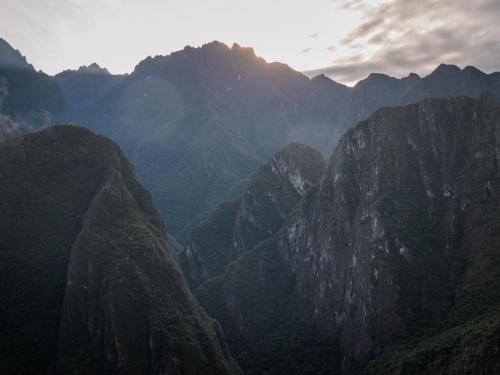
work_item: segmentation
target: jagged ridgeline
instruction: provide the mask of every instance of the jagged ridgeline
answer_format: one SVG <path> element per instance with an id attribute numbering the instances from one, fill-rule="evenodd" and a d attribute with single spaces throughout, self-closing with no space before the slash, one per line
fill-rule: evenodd
<path id="1" fill-rule="evenodd" d="M 108 136 L 118 143 L 135 166 L 142 181 L 152 193 L 155 205 L 167 221 L 169 230 L 178 240 L 183 240 L 190 227 L 205 217 L 223 201 L 234 200 L 240 196 L 252 172 L 291 141 L 309 145 L 329 156 L 343 133 L 381 107 L 406 104 L 428 97 L 443 97 L 460 95 L 477 96 L 486 91 L 500 99 L 500 73 L 486 74 L 471 66 L 461 69 L 456 66 L 443 64 L 423 79 L 414 73 L 400 79 L 377 73 L 371 74 L 353 87 L 348 87 L 321 75 L 311 79 L 281 63 L 269 63 L 256 55 L 252 49 L 235 44 L 231 47 L 216 41 L 197 48 L 189 47 L 166 56 L 147 57 L 128 75 L 114 75 L 95 64 L 65 71 L 52 77 L 36 71 L 19 52 L 0 38 L 0 141 L 13 135 L 35 130 L 61 120 L 82 124 L 96 132 Z"/>
<path id="2" fill-rule="evenodd" d="M 205 281 L 196 289 L 196 295 L 209 313 L 221 322 L 231 348 L 241 366 L 250 374 L 314 373 L 377 374 L 495 373 L 500 363 L 500 230 L 499 193 L 500 106 L 491 96 L 484 95 L 479 98 L 428 99 L 408 106 L 381 109 L 347 133 L 336 148 L 317 187 L 310 189 L 283 221 L 281 229 L 250 249 L 244 249 L 220 274 Z M 229 238 L 238 238 L 235 225 L 231 225 Z"/>
<path id="3" fill-rule="evenodd" d="M 177 265 L 165 245 L 165 231 L 162 219 L 152 205 L 150 195 L 137 180 L 133 169 L 116 144 L 81 127 L 57 126 L 36 133 L 15 138 L 0 145 L 0 296 L 3 306 L 0 318 L 0 374 L 241 374 L 239 368 L 232 359 L 219 324 L 205 314 L 191 294 Z"/>

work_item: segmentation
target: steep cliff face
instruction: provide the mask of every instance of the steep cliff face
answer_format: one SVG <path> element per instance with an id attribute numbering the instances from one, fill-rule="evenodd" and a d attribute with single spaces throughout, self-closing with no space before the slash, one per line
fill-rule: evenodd
<path id="1" fill-rule="evenodd" d="M 222 332 L 216 322 L 206 316 L 192 296 L 172 256 L 166 249 L 163 222 L 152 205 L 150 195 L 138 182 L 132 167 L 115 144 L 82 128 L 70 126 L 58 126 L 33 134 L 12 139 L 0 146 L 0 208 L 0 295 L 4 307 L 1 311 L 0 372 L 12 374 L 66 373 L 89 374 L 239 374 L 240 370 L 229 354 Z"/>
<path id="2" fill-rule="evenodd" d="M 245 252 L 250 250 L 264 240 L 274 236 L 279 229 L 290 212 L 305 193 L 318 183 L 325 165 L 322 155 L 317 151 L 307 146 L 299 144 L 290 144 L 277 154 L 253 174 L 243 195 L 238 201 L 223 203 L 205 220 L 198 224 L 191 230 L 180 258 L 182 267 L 192 286 L 196 286 L 208 279 L 222 273 L 227 265 Z"/>
<path id="3" fill-rule="evenodd" d="M 343 352 L 358 358 L 374 353 L 378 354 L 406 340 L 464 322 L 483 312 L 500 301 L 499 240 L 499 189 L 500 107 L 491 97 L 484 96 L 477 100 L 463 97 L 427 100 L 405 107 L 382 109 L 347 133 L 334 152 L 319 189 L 310 199 L 304 200 L 288 221 L 281 234 L 280 244 L 282 253 L 296 276 L 298 294 L 306 313 L 323 331 L 338 332 Z"/>

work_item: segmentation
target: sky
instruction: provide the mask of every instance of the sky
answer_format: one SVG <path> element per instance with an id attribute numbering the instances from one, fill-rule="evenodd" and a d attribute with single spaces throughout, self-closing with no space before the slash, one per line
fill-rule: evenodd
<path id="1" fill-rule="evenodd" d="M 96 62 L 114 73 L 130 73 L 137 63 L 148 56 L 165 55 L 183 48 L 187 45 L 196 46 L 215 40 L 231 45 L 235 42 L 243 46 L 252 46 L 258 55 L 269 61 L 280 61 L 309 75 L 324 73 L 337 81 L 352 85 L 373 71 L 401 77 L 413 71 L 424 76 L 442 62 L 462 66 L 473 65 L 486 72 L 500 71 L 500 0 L 225 0 L 0 0 L 0 35 L 23 54 L 36 68 L 51 74 Z"/>

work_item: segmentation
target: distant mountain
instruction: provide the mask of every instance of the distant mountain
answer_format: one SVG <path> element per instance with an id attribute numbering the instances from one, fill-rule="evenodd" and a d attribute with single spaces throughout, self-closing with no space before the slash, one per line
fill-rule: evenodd
<path id="1" fill-rule="evenodd" d="M 342 110 L 337 124 L 345 131 L 360 121 L 364 120 L 375 111 L 383 107 L 390 106 L 404 105 L 419 101 L 427 97 L 446 97 L 462 95 L 466 96 L 477 97 L 486 91 L 500 100 L 500 73 L 486 74 L 475 68 L 469 66 L 463 69 L 453 65 L 440 64 L 431 74 L 423 78 L 413 73 L 403 79 L 399 79 L 382 74 L 373 74 L 356 84 L 343 99 L 341 105 Z"/>
<path id="2" fill-rule="evenodd" d="M 37 72 L 18 51 L 14 49 L 4 40 L 0 38 L 0 142 L 14 135 L 36 130 L 42 128 L 67 117 L 68 110 L 58 85 L 54 79 L 41 72 Z"/>
<path id="3" fill-rule="evenodd" d="M 163 222 L 158 212 L 153 208 L 150 195 L 137 180 L 133 169 L 116 144 L 83 128 L 71 126 L 57 126 L 32 134 L 12 139 L 0 145 L 0 208 L 0 296 L 3 306 L 0 312 L 0 373 L 7 374 L 232 374 L 241 373 L 228 351 L 220 326 L 205 314 L 191 294 L 174 259 L 166 248 Z"/>
<path id="4" fill-rule="evenodd" d="M 326 78 L 311 80 L 283 64 L 266 62 L 255 55 L 252 49 L 234 45 L 231 49 L 222 43 L 214 42 L 199 48 L 188 47 L 170 55 L 146 59 L 138 65 L 133 73 L 126 77 L 103 98 L 87 110 L 78 121 L 87 124 L 96 131 L 107 135 L 119 142 L 135 164 L 142 179 L 153 193 L 155 203 L 170 221 L 169 228 L 178 236 L 194 221 L 213 209 L 222 201 L 239 195 L 252 171 L 290 141 L 299 139 L 313 145 L 324 146 L 328 143 L 334 109 L 330 100 L 344 95 L 348 88 Z"/>
<path id="5" fill-rule="evenodd" d="M 381 109 L 346 133 L 335 150 L 319 184 L 300 200 L 275 236 L 263 241 L 228 265 L 222 274 L 207 280 L 196 289 L 196 295 L 209 313 L 220 321 L 237 358 L 247 373 L 283 374 L 283 363 L 288 361 L 286 373 L 302 373 L 309 368 L 313 373 L 372 374 L 494 373 L 500 360 L 497 348 L 500 329 L 500 215 L 500 183 L 498 150 L 500 146 L 500 106 L 492 96 L 484 95 L 477 99 L 468 98 L 428 99 L 407 106 Z M 259 349 L 264 347 L 270 362 L 263 362 Z M 304 358 L 306 352 L 310 356 L 305 365 L 295 358 Z"/>
<path id="6" fill-rule="evenodd" d="M 89 106 L 87 101 L 76 120 L 118 141 L 136 166 L 142 179 L 151 190 L 156 204 L 160 210 L 170 221 L 169 227 L 178 238 L 182 238 L 188 228 L 214 209 L 220 202 L 235 198 L 240 194 L 252 171 L 289 142 L 297 142 L 307 144 L 329 155 L 343 133 L 381 107 L 407 104 L 429 96 L 478 95 L 485 90 L 500 98 L 500 84 L 497 73 L 488 75 L 469 68 L 462 69 L 443 65 L 427 77 L 421 78 L 414 73 L 401 80 L 381 74 L 372 74 L 352 88 L 341 85 L 324 76 L 309 79 L 285 65 L 277 63 L 268 63 L 256 56 L 251 48 L 243 48 L 236 44 L 230 48 L 218 41 L 196 48 L 188 47 L 171 55 L 147 58 L 136 67 L 135 71 L 109 90 L 106 95 Z M 102 75 L 102 83 L 110 77 Z M 68 99 L 76 103 L 80 100 Z"/>
<path id="7" fill-rule="evenodd" d="M 0 37 L 0 69 L 13 69 L 30 70 L 34 70 L 33 66 L 29 64 L 24 56 L 17 50 L 12 47 L 7 41 Z"/>
<path id="8" fill-rule="evenodd" d="M 87 111 L 91 105 L 99 101 L 126 76 L 122 75 L 113 75 L 105 68 L 101 68 L 98 64 L 94 63 L 88 66 L 82 66 L 75 70 L 66 70 L 58 74 L 54 77 L 60 86 L 62 93 L 66 101 L 73 112 L 73 117 L 78 117 L 83 116 L 79 111 Z"/>
<path id="9" fill-rule="evenodd" d="M 125 76 L 113 76 L 96 64 L 58 74 L 55 78 L 73 115 L 61 117 L 82 124 L 117 141 L 137 168 L 140 177 L 152 192 L 155 203 L 166 218 L 175 237 L 182 240 L 188 228 L 204 217 L 223 201 L 237 199 L 254 170 L 290 142 L 307 144 L 329 156 L 343 133 L 382 107 L 408 104 L 429 97 L 446 97 L 459 95 L 478 96 L 485 90 L 500 99 L 500 73 L 486 74 L 472 67 L 461 68 L 443 64 L 424 79 L 413 73 L 402 80 L 375 72 L 351 88 L 339 84 L 324 76 L 309 79 L 284 64 L 268 63 L 256 56 L 253 50 L 236 44 L 230 47 L 214 41 L 199 48 L 189 47 L 166 56 L 150 57 L 139 63 L 133 73 Z M 21 98 L 28 98 L 27 103 L 46 101 L 45 108 L 61 101 L 44 90 L 23 90 Z M 49 118 L 37 123 L 48 124 L 58 111 L 54 108 L 46 108 Z M 11 134 L 10 126 L 6 125 L 3 134 Z"/>
<path id="10" fill-rule="evenodd" d="M 400 104 L 406 104 L 411 103 L 426 97 L 446 97 L 453 93 L 453 95 L 464 95 L 474 97 L 480 96 L 482 92 L 487 92 L 500 99 L 500 73 L 487 74 L 472 66 L 468 66 L 462 69 L 454 65 L 449 65 L 441 64 L 438 68 L 429 75 L 420 80 L 403 94 L 399 101 Z"/>

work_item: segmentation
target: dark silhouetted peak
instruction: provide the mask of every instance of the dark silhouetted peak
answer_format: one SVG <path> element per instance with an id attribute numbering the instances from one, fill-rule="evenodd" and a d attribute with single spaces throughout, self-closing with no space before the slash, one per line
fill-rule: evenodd
<path id="1" fill-rule="evenodd" d="M 329 77 L 324 74 L 320 74 L 316 76 L 314 76 L 311 80 L 312 82 L 320 87 L 322 87 L 328 89 L 330 88 L 335 90 L 343 95 L 346 94 L 349 89 L 349 87 L 343 84 L 337 82 L 333 80 Z M 336 96 L 338 95 L 335 95 L 334 99 L 339 99 L 341 98 Z M 340 89 L 340 92 L 337 91 Z"/>
<path id="2" fill-rule="evenodd" d="M 463 72 L 468 74 L 471 76 L 476 77 L 480 77 L 488 75 L 474 66 L 466 66 L 463 70 Z"/>
<path id="3" fill-rule="evenodd" d="M 91 64 L 86 66 L 84 65 L 75 70 L 73 69 L 68 69 L 56 75 L 56 77 L 62 75 L 74 74 L 83 75 L 111 75 L 111 74 L 106 68 L 100 67 L 97 63 L 93 63 Z"/>
<path id="4" fill-rule="evenodd" d="M 322 82 L 334 81 L 332 80 L 324 74 L 323 73 L 318 75 L 317 75 L 312 78 L 313 81 Z"/>
<path id="5" fill-rule="evenodd" d="M 239 43 L 234 43 L 232 47 L 231 48 L 231 52 L 237 54 L 243 55 L 246 57 L 251 58 L 255 58 L 257 57 L 253 48 L 251 47 L 243 47 L 238 44 Z"/>
<path id="6" fill-rule="evenodd" d="M 4 39 L 0 38 L 0 68 L 34 70 L 33 66 L 28 63 L 26 59 L 19 51 L 15 49 Z"/>
<path id="7" fill-rule="evenodd" d="M 413 72 L 412 72 L 406 77 L 405 78 L 405 79 L 412 80 L 419 80 L 422 78 L 419 75 Z"/>
<path id="8" fill-rule="evenodd" d="M 368 77 L 366 78 L 369 80 L 380 80 L 391 79 L 395 79 L 395 78 L 390 76 L 386 74 L 380 73 L 370 73 Z"/>
<path id="9" fill-rule="evenodd" d="M 230 49 L 226 44 L 216 40 L 213 41 L 202 45 L 199 49 L 203 50 L 220 51 L 224 51 L 226 52 L 230 50 Z"/>
<path id="10" fill-rule="evenodd" d="M 77 71 L 77 72 L 85 74 L 104 74 L 108 75 L 111 73 L 105 68 L 100 67 L 97 63 L 93 63 L 87 66 L 81 66 Z"/>
<path id="11" fill-rule="evenodd" d="M 442 63 L 430 74 L 432 76 L 441 75 L 439 76 L 448 75 L 459 73 L 461 72 L 461 70 L 458 66 L 451 64 L 446 64 Z"/>
<path id="12" fill-rule="evenodd" d="M 204 44 L 200 47 L 187 46 L 182 50 L 173 52 L 168 55 L 158 55 L 154 57 L 149 56 L 140 62 L 136 67 L 134 72 L 139 73 L 150 73 L 154 71 L 165 71 L 167 65 L 170 64 L 176 66 L 176 69 L 181 69 L 186 71 L 196 69 L 199 65 L 208 64 L 213 65 L 213 60 L 218 59 L 230 53 L 230 48 L 224 43 L 218 41 L 214 41 L 209 43 Z"/>
<path id="13" fill-rule="evenodd" d="M 400 81 L 396 78 L 385 74 L 379 73 L 371 73 L 368 77 L 358 82 L 354 87 L 357 88 L 363 88 L 372 87 L 377 85 L 384 84 L 390 82 L 395 82 Z"/>

